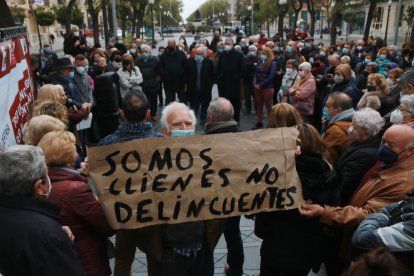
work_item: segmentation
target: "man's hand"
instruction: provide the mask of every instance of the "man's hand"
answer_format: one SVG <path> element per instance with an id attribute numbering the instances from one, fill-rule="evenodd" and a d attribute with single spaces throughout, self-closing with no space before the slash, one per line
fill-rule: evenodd
<path id="1" fill-rule="evenodd" d="M 76 40 L 75 43 L 75 47 L 79 46 L 81 44 L 80 40 Z"/>
<path id="2" fill-rule="evenodd" d="M 87 176 L 89 175 L 89 168 L 87 156 L 84 160 L 84 162 L 81 162 L 79 171 L 82 175 Z"/>
<path id="3" fill-rule="evenodd" d="M 92 106 L 92 104 L 90 103 L 86 102 L 82 104 L 82 109 L 85 109 L 90 110 Z"/>
<path id="4" fill-rule="evenodd" d="M 73 242 L 75 239 L 75 238 L 70 228 L 68 227 L 70 226 L 62 226 L 62 229 L 69 239 Z"/>
<path id="5" fill-rule="evenodd" d="M 261 85 L 258 84 L 254 85 L 254 86 L 256 90 L 260 90 L 260 86 Z"/>
<path id="6" fill-rule="evenodd" d="M 312 204 L 311 200 L 306 202 L 302 203 L 301 208 L 300 206 L 299 211 L 301 215 L 309 218 L 313 218 L 322 216 L 324 212 L 324 207 L 323 207 L 318 204 Z"/>

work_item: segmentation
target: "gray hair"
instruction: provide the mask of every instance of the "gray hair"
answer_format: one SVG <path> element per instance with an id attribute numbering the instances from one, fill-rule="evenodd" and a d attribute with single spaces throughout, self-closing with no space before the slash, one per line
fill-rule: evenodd
<path id="1" fill-rule="evenodd" d="M 182 103 L 176 102 L 171 102 L 167 106 L 166 105 L 162 111 L 161 120 L 161 127 L 167 130 L 170 130 L 170 126 L 168 125 L 167 118 L 170 113 L 176 110 L 182 109 L 186 110 L 189 114 L 192 120 L 193 126 L 195 129 L 196 122 L 196 118 L 193 110 L 192 110 L 186 105 Z"/>
<path id="2" fill-rule="evenodd" d="M 142 44 L 140 47 L 142 51 L 143 50 L 147 48 L 147 49 L 151 50 L 151 47 L 150 46 L 146 44 Z"/>
<path id="3" fill-rule="evenodd" d="M 254 45 L 250 45 L 249 47 L 249 51 L 254 50 L 252 51 L 257 51 L 257 47 Z"/>
<path id="4" fill-rule="evenodd" d="M 216 121 L 229 121 L 233 120 L 234 110 L 232 105 L 230 101 L 225 98 L 221 97 L 219 97 L 212 100 L 207 110 L 207 114 L 212 116 L 214 117 Z"/>
<path id="5" fill-rule="evenodd" d="M 304 62 L 299 65 L 299 69 L 304 69 L 310 72 L 312 68 L 312 65 L 308 62 Z"/>
<path id="6" fill-rule="evenodd" d="M 355 125 L 365 129 L 368 136 L 372 137 L 378 134 L 381 130 L 384 124 L 384 121 L 380 114 L 380 113 L 373 109 L 369 108 L 364 108 L 355 112 L 353 118 Z"/>
<path id="7" fill-rule="evenodd" d="M 375 62 L 370 62 L 365 66 L 369 66 L 372 67 L 372 72 L 374 73 L 378 73 L 379 71 L 379 65 Z"/>
<path id="8" fill-rule="evenodd" d="M 234 42 L 232 38 L 226 38 L 224 42 L 225 43 L 231 42 L 229 43 L 234 44 Z"/>
<path id="9" fill-rule="evenodd" d="M 224 43 L 225 42 L 221 41 L 217 43 L 217 47 L 219 48 L 220 47 L 224 48 Z"/>
<path id="10" fill-rule="evenodd" d="M 13 196 L 33 196 L 34 192 L 34 186 L 37 180 L 44 179 L 46 178 L 46 171 L 47 169 L 44 156 L 42 151 L 39 147 L 27 145 L 14 145 L 0 152 L 0 196 L 12 197 Z"/>
<path id="11" fill-rule="evenodd" d="M 399 78 L 398 83 L 400 87 L 405 87 L 403 88 L 410 86 L 408 85 L 413 85 L 414 87 L 414 70 L 411 70 L 407 71 Z"/>
<path id="12" fill-rule="evenodd" d="M 407 112 L 411 113 L 409 114 L 414 114 L 414 95 L 406 95 L 402 97 L 400 101 L 401 103 L 405 103 L 407 106 Z"/>

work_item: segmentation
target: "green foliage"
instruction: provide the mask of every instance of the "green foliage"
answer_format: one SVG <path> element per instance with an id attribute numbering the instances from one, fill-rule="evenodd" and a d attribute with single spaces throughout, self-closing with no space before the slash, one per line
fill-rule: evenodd
<path id="1" fill-rule="evenodd" d="M 181 0 L 160 0 L 158 5 L 157 3 L 154 7 L 154 21 L 159 21 L 160 17 L 160 12 L 162 17 L 161 22 L 163 26 L 172 25 L 178 25 L 182 20 L 181 13 L 183 8 L 183 4 Z M 150 22 L 150 7 L 148 4 L 147 8 L 144 21 L 149 22 Z M 167 11 L 171 12 L 171 16 L 165 15 L 164 12 L 169 12 Z M 161 6 L 161 10 L 160 10 L 160 6 Z"/>
<path id="2" fill-rule="evenodd" d="M 348 11 L 343 14 L 343 20 L 348 23 L 351 23 L 355 21 L 356 19 L 356 15 L 355 13 L 351 11 Z"/>
<path id="3" fill-rule="evenodd" d="M 25 16 L 25 10 L 23 8 L 11 7 L 10 6 L 10 11 L 15 22 L 16 23 L 18 23 L 23 24 Z"/>
<path id="4" fill-rule="evenodd" d="M 49 26 L 53 25 L 56 19 L 56 17 L 55 13 L 51 10 L 39 9 L 37 12 L 37 21 L 40 26 Z"/>
<path id="5" fill-rule="evenodd" d="M 84 20 L 84 15 L 82 11 L 76 6 L 72 9 L 71 17 L 72 19 L 72 24 L 79 26 L 80 28 L 83 27 L 84 23 L 83 18 Z M 57 5 L 53 7 L 52 8 L 52 9 L 56 16 L 56 21 L 62 25 L 63 26 L 65 25 L 66 7 L 62 5 Z"/>
<path id="6" fill-rule="evenodd" d="M 210 18 L 210 22 L 213 15 L 213 1 L 214 1 L 214 16 L 217 21 L 217 19 L 221 22 L 227 22 L 227 20 L 229 16 L 228 11 L 230 8 L 230 4 L 225 0 L 212 0 L 208 0 L 201 5 L 198 10 L 200 11 L 200 19 L 205 19 Z M 187 19 L 187 21 L 193 21 L 195 17 L 195 12 L 193 12 Z M 220 15 L 220 13 L 224 14 L 225 15 Z"/>
<path id="7" fill-rule="evenodd" d="M 203 25 L 197 27 L 196 30 L 198 32 L 209 32 L 211 29 L 212 28 L 208 25 L 203 24 Z"/>
<path id="8" fill-rule="evenodd" d="M 413 26 L 414 24 L 414 6 L 409 6 L 406 11 L 404 15 L 403 20 L 406 21 L 409 26 Z"/>
<path id="9" fill-rule="evenodd" d="M 273 0 L 256 0 L 254 7 L 254 22 L 260 24 L 264 24 L 267 20 L 270 23 L 274 22 L 278 16 L 279 10 L 279 8 L 277 2 Z M 257 2 L 257 7 L 256 5 Z"/>
<path id="10" fill-rule="evenodd" d="M 189 33 L 194 33 L 196 32 L 196 28 L 193 24 L 189 23 L 188 23 L 186 27 L 186 32 Z"/>

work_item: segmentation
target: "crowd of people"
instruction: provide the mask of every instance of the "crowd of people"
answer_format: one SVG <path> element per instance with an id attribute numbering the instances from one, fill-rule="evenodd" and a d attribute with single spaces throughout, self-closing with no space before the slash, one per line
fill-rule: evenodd
<path id="1" fill-rule="evenodd" d="M 260 254 L 260 275 L 307 275 L 311 270 L 318 272 L 323 262 L 329 275 L 413 275 L 414 232 L 414 46 L 407 42 L 399 52 L 396 47 L 387 47 L 381 38 L 338 43 L 334 45 L 314 44 L 314 40 L 277 42 L 267 40 L 264 35 L 257 38 L 214 34 L 211 42 L 201 33 L 190 46 L 183 37 L 168 40 L 167 47 L 159 47 L 159 56 L 151 55 L 151 47 L 138 38 L 126 47 L 121 37 L 110 40 L 108 50 L 96 45 L 89 47 L 74 25 L 64 44 L 65 57 L 59 59 L 47 46 L 41 55 L 32 55 L 32 68 L 38 97 L 31 107 L 25 129 L 25 145 L 11 146 L 0 153 L 0 219 L 4 222 L 0 232 L 0 273 L 10 275 L 110 275 L 109 258 L 115 257 L 114 275 L 130 275 L 137 247 L 147 255 L 148 275 L 197 275 L 210 276 L 214 274 L 214 248 L 223 233 L 228 248 L 226 275 L 243 275 L 244 252 L 240 229 L 240 216 L 221 219 L 152 226 L 138 229 L 113 231 L 108 223 L 101 205 L 88 184 L 88 166 L 86 146 L 95 145 L 99 146 L 152 137 L 194 135 L 197 119 L 203 127 L 205 135 L 240 132 L 240 114 L 256 112 L 257 122 L 252 129 L 294 127 L 299 131 L 296 169 L 302 184 L 304 202 L 299 209 L 261 213 L 247 217 L 254 220 L 256 235 L 262 239 Z M 157 108 L 162 106 L 161 133 L 154 131 L 153 123 L 158 121 Z M 91 127 L 81 129 L 78 124 L 92 115 Z M 212 88 L 217 83 L 219 98 L 212 98 Z M 115 248 L 108 238 L 116 234 Z M 267 125 L 264 114 L 264 106 L 267 112 Z"/>

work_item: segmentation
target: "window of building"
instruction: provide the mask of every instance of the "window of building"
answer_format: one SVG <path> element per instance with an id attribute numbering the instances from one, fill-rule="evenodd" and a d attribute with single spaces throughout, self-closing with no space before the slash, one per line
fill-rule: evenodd
<path id="1" fill-rule="evenodd" d="M 378 7 L 374 14 L 373 23 L 373 28 L 376 29 L 381 29 L 382 27 L 384 11 L 384 7 Z"/>

